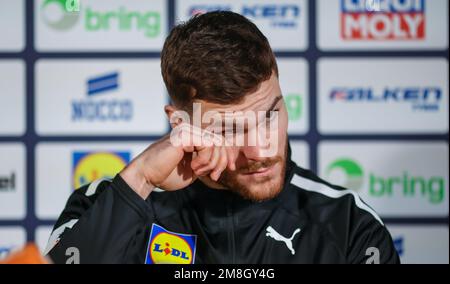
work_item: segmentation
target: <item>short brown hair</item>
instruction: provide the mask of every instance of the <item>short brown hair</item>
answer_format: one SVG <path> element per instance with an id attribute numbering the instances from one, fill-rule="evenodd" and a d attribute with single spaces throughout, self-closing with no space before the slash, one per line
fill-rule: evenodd
<path id="1" fill-rule="evenodd" d="M 180 107 L 188 107 L 196 99 L 200 99 L 214 103 L 228 104 L 240 102 L 247 93 L 255 91 L 262 82 L 270 78 L 272 72 L 278 73 L 275 57 L 267 39 L 256 26 L 256 25 L 243 16 L 233 12 L 223 11 L 215 11 L 192 17 L 189 21 L 174 27 L 165 41 L 161 57 L 161 65 L 162 75 L 169 94 L 174 103 Z"/>

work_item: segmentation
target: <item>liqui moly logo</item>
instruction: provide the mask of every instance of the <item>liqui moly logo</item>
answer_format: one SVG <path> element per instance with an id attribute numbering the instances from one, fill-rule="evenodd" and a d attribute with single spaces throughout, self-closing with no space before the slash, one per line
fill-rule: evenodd
<path id="1" fill-rule="evenodd" d="M 341 35 L 343 39 L 348 40 L 425 40 L 425 33 L 426 18 L 425 15 L 425 0 L 341 0 Z"/>

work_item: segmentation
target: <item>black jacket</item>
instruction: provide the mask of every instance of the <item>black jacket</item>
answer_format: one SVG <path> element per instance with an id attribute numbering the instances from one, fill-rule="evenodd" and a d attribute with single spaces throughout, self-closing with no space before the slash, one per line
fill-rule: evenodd
<path id="1" fill-rule="evenodd" d="M 229 191 L 221 191 L 208 188 L 198 180 L 184 189 L 172 192 L 152 192 L 146 201 L 136 194 L 118 174 L 112 181 L 103 180 L 94 182 L 75 191 L 69 199 L 65 208 L 54 227 L 47 249 L 52 260 L 57 263 L 67 263 L 69 247 L 78 249 L 81 263 L 149 263 L 153 262 L 204 263 L 400 263 L 390 235 L 377 214 L 353 192 L 323 181 L 310 171 L 301 168 L 289 159 L 286 168 L 285 186 L 277 198 L 264 202 L 250 202 Z"/>

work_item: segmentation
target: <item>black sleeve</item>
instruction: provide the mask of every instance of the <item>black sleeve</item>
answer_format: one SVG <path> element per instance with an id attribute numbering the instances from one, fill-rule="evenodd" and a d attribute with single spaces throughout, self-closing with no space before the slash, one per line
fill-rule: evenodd
<path id="1" fill-rule="evenodd" d="M 134 255 L 140 245 L 137 236 L 145 233 L 146 224 L 152 223 L 154 216 L 150 205 L 132 190 L 120 176 L 116 175 L 113 181 L 96 181 L 77 190 L 71 195 L 63 211 L 55 225 L 46 250 L 54 263 L 65 263 L 71 255 L 67 253 L 75 248 L 79 253 L 80 263 L 111 263 L 144 262 L 144 256 Z"/>
<path id="2" fill-rule="evenodd" d="M 390 234 L 378 216 L 375 217 L 369 213 L 355 207 L 355 212 L 352 213 L 353 221 L 351 227 L 351 231 L 349 234 L 348 251 L 347 255 L 348 263 L 365 264 L 399 264 L 400 262 L 399 257 Z"/>

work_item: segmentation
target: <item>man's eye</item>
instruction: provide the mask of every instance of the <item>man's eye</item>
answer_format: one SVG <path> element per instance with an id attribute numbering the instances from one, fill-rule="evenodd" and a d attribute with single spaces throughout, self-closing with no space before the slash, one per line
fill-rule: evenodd
<path id="1" fill-rule="evenodd" d="M 265 126 L 266 128 L 270 128 L 272 123 L 274 123 L 276 118 L 278 117 L 278 111 L 280 110 L 272 110 L 274 111 L 270 111 L 266 114 L 265 121 Z"/>

